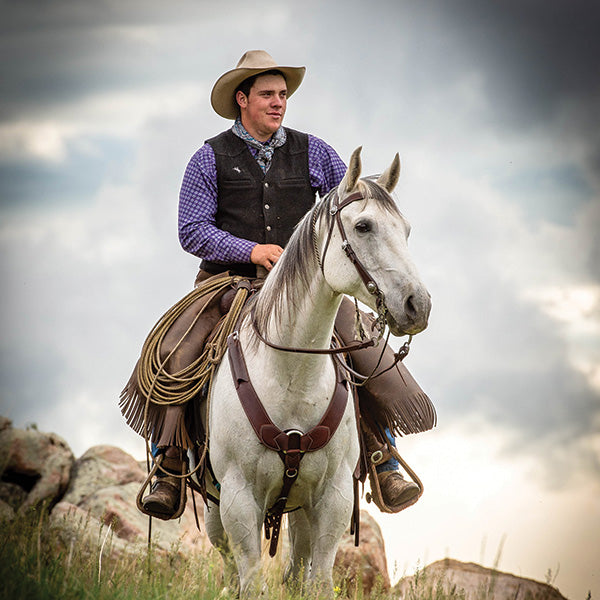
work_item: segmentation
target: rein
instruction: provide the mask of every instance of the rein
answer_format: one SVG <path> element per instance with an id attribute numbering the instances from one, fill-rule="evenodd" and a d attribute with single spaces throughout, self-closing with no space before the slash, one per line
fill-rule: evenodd
<path id="1" fill-rule="evenodd" d="M 255 321 L 252 318 L 251 321 L 254 331 L 261 342 L 270 347 L 285 352 L 311 354 L 332 355 L 355 351 L 368 347 L 372 347 L 376 345 L 376 338 L 372 338 L 366 341 L 362 341 L 356 340 L 351 344 L 344 346 L 336 346 L 325 349 L 313 348 L 307 348 L 284 346 L 274 343 L 266 339 L 257 328 Z"/>

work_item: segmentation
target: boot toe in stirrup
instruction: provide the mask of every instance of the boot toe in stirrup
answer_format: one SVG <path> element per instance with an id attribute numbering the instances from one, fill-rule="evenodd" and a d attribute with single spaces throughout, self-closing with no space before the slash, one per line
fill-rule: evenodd
<path id="1" fill-rule="evenodd" d="M 420 489 L 418 485 L 411 481 L 406 481 L 398 471 L 386 471 L 378 474 L 379 483 L 383 500 L 389 506 L 393 508 L 399 507 L 415 499 L 420 494 Z"/>
<path id="2" fill-rule="evenodd" d="M 179 507 L 179 503 L 181 491 L 180 486 L 181 484 L 179 479 L 172 477 L 160 477 L 153 483 L 150 494 L 143 498 L 142 503 L 145 510 L 152 515 L 165 520 L 171 518 L 177 511 Z"/>

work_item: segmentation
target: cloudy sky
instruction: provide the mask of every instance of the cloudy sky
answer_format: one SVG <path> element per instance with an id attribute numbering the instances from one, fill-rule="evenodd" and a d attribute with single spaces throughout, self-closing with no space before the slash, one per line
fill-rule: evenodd
<path id="1" fill-rule="evenodd" d="M 265 48 L 282 64 L 307 65 L 307 78 L 288 106 L 286 125 L 322 136 L 346 159 L 355 147 L 362 144 L 365 172 L 380 172 L 398 151 L 404 165 L 396 199 L 413 226 L 410 248 L 434 300 L 430 328 L 415 339 L 407 365 L 438 406 L 438 429 L 402 440 L 399 448 L 424 481 L 427 491 L 418 504 L 400 515 L 379 517 L 395 577 L 448 555 L 555 584 L 572 600 L 600 594 L 600 236 L 600 35 L 600 7 L 584 0 L 506 0 L 502 2 L 419 0 L 319 2 L 157 1 L 1 1 L 0 148 L 0 275 L 3 280 L 0 349 L 0 411 L 20 427 L 32 423 L 63 436 L 78 456 L 95 444 L 116 444 L 141 457 L 144 444 L 122 421 L 116 402 L 146 335 L 159 316 L 191 288 L 198 261 L 179 248 L 176 231 L 178 190 L 187 161 L 204 140 L 230 125 L 212 112 L 207 98 L 214 81 L 248 49 Z"/>

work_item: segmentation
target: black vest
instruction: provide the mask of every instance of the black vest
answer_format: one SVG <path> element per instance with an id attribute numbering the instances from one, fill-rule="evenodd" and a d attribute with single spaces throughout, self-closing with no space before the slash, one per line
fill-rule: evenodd
<path id="1" fill-rule="evenodd" d="M 214 151 L 217 171 L 217 200 L 216 227 L 239 237 L 259 243 L 277 244 L 283 247 L 287 244 L 295 226 L 314 204 L 316 191 L 311 187 L 308 165 L 308 135 L 286 128 L 287 139 L 284 145 L 275 149 L 270 169 L 264 174 L 245 142 L 228 130 L 207 141 Z M 203 260 L 201 266 L 204 270 L 215 273 L 231 270 L 242 275 L 255 276 L 256 265 L 241 263 L 225 265 Z"/>

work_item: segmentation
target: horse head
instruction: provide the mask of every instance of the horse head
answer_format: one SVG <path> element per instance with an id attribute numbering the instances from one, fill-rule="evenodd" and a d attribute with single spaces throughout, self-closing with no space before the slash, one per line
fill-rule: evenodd
<path id="1" fill-rule="evenodd" d="M 384 313 L 391 332 L 395 335 L 416 334 L 427 327 L 431 306 L 430 296 L 417 271 L 408 249 L 409 223 L 398 209 L 391 195 L 398 181 L 400 172 L 400 161 L 397 153 L 386 171 L 377 178 L 361 178 L 360 146 L 353 152 L 346 174 L 332 197 L 329 215 L 329 230 L 323 258 L 323 273 L 329 285 L 337 292 L 353 296 L 380 314 Z"/>

